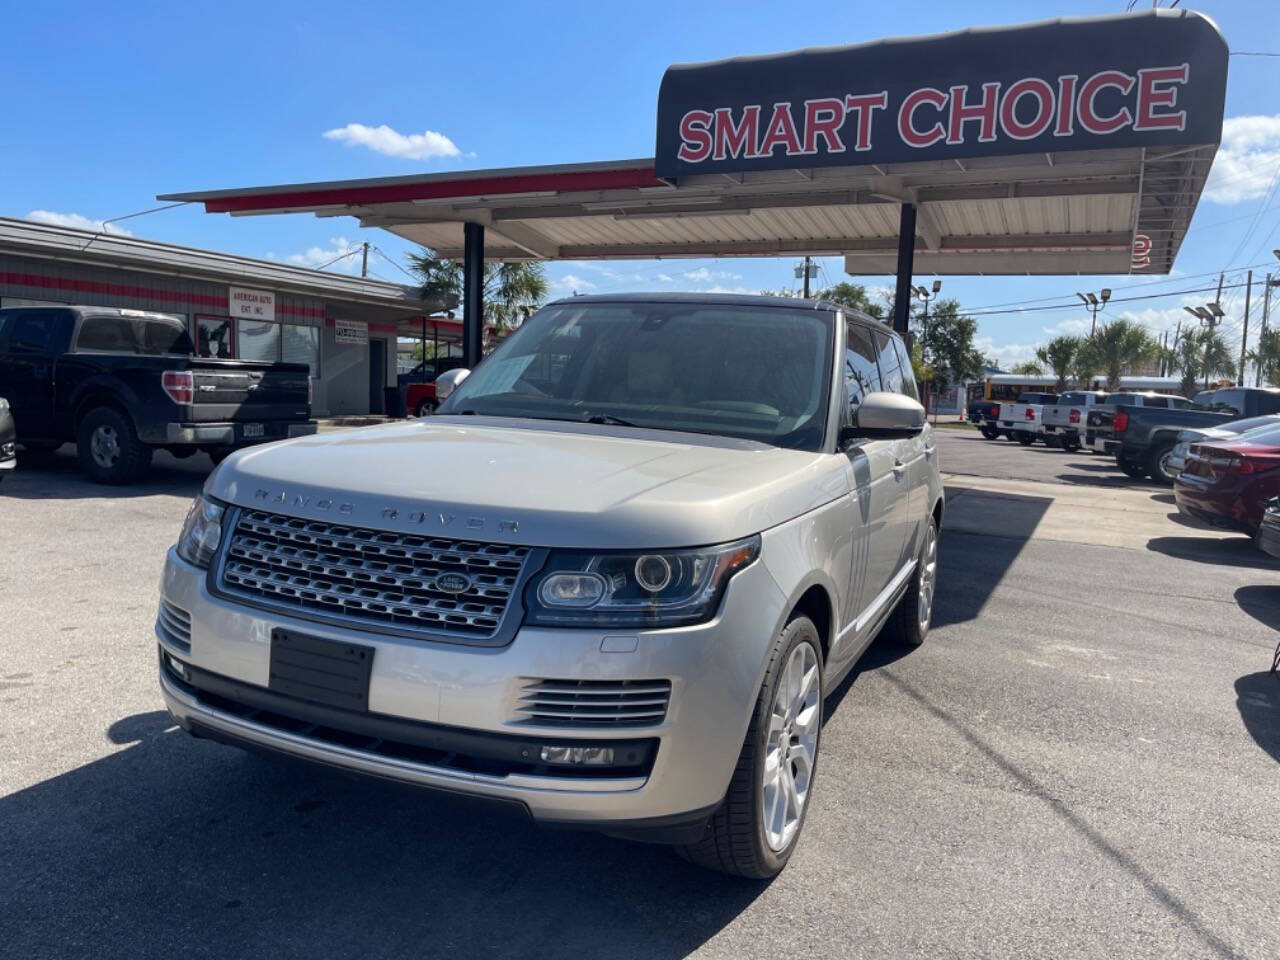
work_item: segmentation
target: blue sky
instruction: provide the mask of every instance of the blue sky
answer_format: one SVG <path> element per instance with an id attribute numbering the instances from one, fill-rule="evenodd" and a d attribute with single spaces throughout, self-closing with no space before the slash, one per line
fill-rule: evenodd
<path id="1" fill-rule="evenodd" d="M 650 7 L 608 3 L 209 4 L 58 4 L 9 14 L 0 81 L 9 94 L 0 158 L 0 214 L 84 224 L 146 208 L 162 192 L 489 167 L 652 156 L 657 87 L 667 64 L 1058 16 L 1120 12 L 1127 0 L 1074 0 L 1054 5 L 1019 2 L 832 4 L 807 7 L 739 2 Z M 1233 56 L 1231 62 L 1224 147 L 1172 278 L 1155 284 L 1150 278 L 946 278 L 943 292 L 970 308 L 1065 296 L 1106 285 L 1133 293 L 1167 292 L 1207 285 L 1202 275 L 1230 267 L 1229 278 L 1251 264 L 1280 269 L 1270 250 L 1280 246 L 1280 190 L 1270 191 L 1280 168 L 1280 58 Z M 317 265 L 368 238 L 394 259 L 402 257 L 406 244 L 381 231 L 361 231 L 354 221 L 292 216 L 231 219 L 187 207 L 129 221 L 120 226 L 147 238 Z M 629 289 L 746 290 L 795 286 L 794 260 L 729 260 L 551 264 L 555 294 Z M 981 316 L 981 345 L 1005 362 L 1027 357 L 1035 343 L 1088 323 L 1082 308 Z M 1194 7 L 1216 19 L 1233 50 L 1280 51 L 1280 4 L 1263 0 L 1203 0 Z M 1159 330 L 1172 326 L 1185 302 L 1205 302 L 1201 294 L 1132 303 L 1131 314 Z M 1227 331 L 1238 337 L 1243 296 L 1229 298 Z M 385 279 L 405 280 L 395 265 L 376 255 L 370 266 Z M 822 260 L 822 283 L 844 279 L 840 259 Z M 330 269 L 359 268 L 355 257 Z"/>

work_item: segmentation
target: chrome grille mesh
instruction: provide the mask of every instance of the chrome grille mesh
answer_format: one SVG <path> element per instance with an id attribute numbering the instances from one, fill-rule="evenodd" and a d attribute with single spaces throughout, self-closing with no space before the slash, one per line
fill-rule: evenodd
<path id="1" fill-rule="evenodd" d="M 670 680 L 612 681 L 539 679 L 525 682 L 516 707 L 516 720 L 550 726 L 644 726 L 658 724 L 665 718 L 671 691 Z"/>
<path id="2" fill-rule="evenodd" d="M 342 624 L 354 621 L 395 629 L 479 639 L 495 635 L 505 614 L 530 551 L 525 547 L 394 533 L 297 518 L 263 511 L 243 510 L 238 515 L 218 574 L 221 591 Z M 455 588 L 462 582 L 466 588 L 454 591 L 440 588 L 442 579 Z"/>

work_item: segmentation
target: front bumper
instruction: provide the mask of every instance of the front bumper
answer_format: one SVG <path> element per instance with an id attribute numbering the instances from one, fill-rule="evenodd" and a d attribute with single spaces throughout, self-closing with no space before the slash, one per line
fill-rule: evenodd
<path id="1" fill-rule="evenodd" d="M 168 423 L 165 427 L 165 444 L 176 445 L 241 446 L 316 434 L 319 425 L 314 421 L 288 422 L 275 422 L 267 421 L 262 423 L 248 422 L 205 423 Z M 263 433 L 251 435 L 245 429 L 260 425 Z"/>
<path id="2" fill-rule="evenodd" d="M 704 625 L 664 630 L 636 631 L 521 628 L 507 647 L 489 648 L 430 642 L 337 627 L 230 603 L 208 593 L 206 572 L 184 562 L 170 550 L 162 581 L 162 601 L 189 616 L 189 639 L 185 646 L 157 622 L 160 649 L 201 672 L 267 695 L 271 638 L 274 629 L 374 647 L 367 716 L 407 722 L 423 729 L 544 743 L 623 741 L 652 744 L 652 760 L 639 775 L 579 775 L 577 770 L 463 768 L 427 757 L 389 756 L 349 739 L 308 735 L 300 726 L 263 721 L 178 681 L 162 666 L 159 684 L 168 708 L 180 725 L 198 734 L 279 752 L 359 773 L 421 786 L 518 803 L 536 820 L 641 835 L 683 824 L 699 826 L 723 798 L 739 754 L 763 673 L 765 657 L 785 613 L 785 598 L 760 560 L 736 575 L 729 586 L 718 618 Z M 649 727 L 543 726 L 520 720 L 514 708 L 527 682 L 540 679 L 671 682 L 671 693 L 665 719 Z"/>

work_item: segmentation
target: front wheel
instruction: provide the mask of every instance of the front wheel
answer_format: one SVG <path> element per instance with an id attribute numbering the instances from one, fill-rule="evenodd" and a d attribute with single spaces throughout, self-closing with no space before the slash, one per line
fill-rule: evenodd
<path id="1" fill-rule="evenodd" d="M 798 842 L 814 780 L 821 737 L 823 668 L 819 633 L 809 617 L 797 616 L 789 621 L 775 642 L 751 720 L 725 799 L 711 818 L 700 842 L 678 848 L 682 856 L 703 867 L 751 879 L 766 879 L 777 875 L 786 865 Z"/>

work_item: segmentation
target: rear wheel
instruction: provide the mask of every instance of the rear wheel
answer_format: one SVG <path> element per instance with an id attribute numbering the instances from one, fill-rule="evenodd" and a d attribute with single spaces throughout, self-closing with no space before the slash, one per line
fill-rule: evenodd
<path id="1" fill-rule="evenodd" d="M 140 442 L 130 418 L 120 411 L 109 407 L 102 407 L 90 411 L 81 421 L 77 435 L 78 456 L 83 467 L 94 482 L 113 485 L 129 484 L 140 478 L 150 465 L 153 450 Z"/>
<path id="2" fill-rule="evenodd" d="M 932 621 L 932 609 L 936 588 L 938 568 L 938 530 L 935 517 L 930 516 L 925 529 L 916 571 L 908 588 L 885 626 L 886 636 L 894 642 L 911 646 L 918 646 L 923 643 Z"/>
<path id="3" fill-rule="evenodd" d="M 1169 469 L 1169 461 L 1172 456 L 1174 445 L 1173 443 L 1158 444 L 1150 453 L 1147 464 L 1148 471 L 1153 480 L 1164 485 L 1172 486 L 1176 478 L 1176 474 Z"/>
<path id="4" fill-rule="evenodd" d="M 1058 448 L 1060 445 L 1059 439 L 1055 436 L 1046 434 L 1042 438 L 1045 446 L 1051 448 Z"/>
<path id="5" fill-rule="evenodd" d="M 1061 444 L 1062 448 L 1069 453 L 1073 453 L 1079 451 L 1082 447 L 1078 439 L 1064 439 Z"/>
<path id="6" fill-rule="evenodd" d="M 420 418 L 434 415 L 435 405 L 432 401 L 424 400 L 419 405 L 416 412 L 416 416 Z"/>
<path id="7" fill-rule="evenodd" d="M 981 428 L 981 432 L 982 436 L 989 440 L 995 440 L 999 435 L 999 429 L 993 425 L 983 425 Z"/>
<path id="8" fill-rule="evenodd" d="M 681 855 L 698 865 L 747 878 L 768 879 L 783 870 L 797 844 L 808 808 L 820 743 L 823 708 L 821 639 L 811 619 L 798 615 L 789 621 L 776 640 L 747 734 L 724 801 L 714 813 L 700 842 L 678 848 Z"/>
<path id="9" fill-rule="evenodd" d="M 1035 435 L 1028 432 L 1019 432 L 1016 436 L 1017 441 L 1024 446 L 1029 446 L 1033 444 L 1035 440 Z"/>

